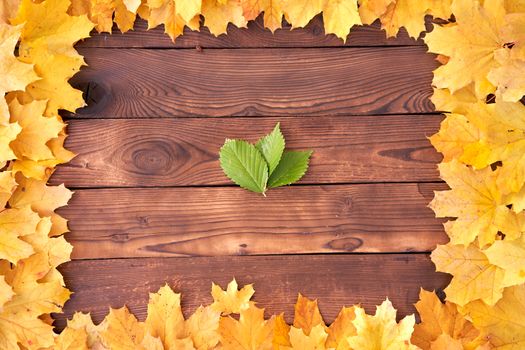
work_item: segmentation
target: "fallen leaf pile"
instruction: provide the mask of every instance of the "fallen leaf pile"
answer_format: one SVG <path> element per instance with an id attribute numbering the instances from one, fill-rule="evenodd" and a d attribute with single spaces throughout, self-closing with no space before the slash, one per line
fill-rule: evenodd
<path id="1" fill-rule="evenodd" d="M 525 91 L 525 2 L 518 0 L 260 0 L 1 0 L 0 5 L 0 125 L 0 200 L 5 208 L 0 213 L 0 349 L 200 349 L 295 349 L 378 350 L 419 349 L 483 350 L 494 349 L 517 350 L 525 347 L 525 108 L 522 102 Z M 53 332 L 51 313 L 60 312 L 70 293 L 56 267 L 69 260 L 72 248 L 63 235 L 67 230 L 67 221 L 53 211 L 67 203 L 72 193 L 63 186 L 46 185 L 57 164 L 67 163 L 74 155 L 63 147 L 67 134 L 58 110 L 74 111 L 84 105 L 82 94 L 67 82 L 86 63 L 74 48 L 75 42 L 87 38 L 92 29 L 110 32 L 114 24 L 123 32 L 132 29 L 137 16 L 146 20 L 150 29 L 161 25 L 174 41 L 186 27 L 195 31 L 203 26 L 215 35 L 226 33 L 229 24 L 242 27 L 262 13 L 265 26 L 274 32 L 285 19 L 294 28 L 305 26 L 314 16 L 322 13 L 326 33 L 333 33 L 344 40 L 353 26 L 378 21 L 389 36 L 395 36 L 403 26 L 413 39 L 425 31 L 425 16 L 439 18 L 423 39 L 442 64 L 434 73 L 432 100 L 438 110 L 446 112 L 440 131 L 429 140 L 444 157 L 438 169 L 451 190 L 437 192 L 431 206 L 437 216 L 451 219 L 444 225 L 451 242 L 438 246 L 431 256 L 438 270 L 454 275 L 446 291 L 446 303 L 442 303 L 433 292 L 422 291 L 416 307 L 422 320 L 417 326 L 412 315 L 396 323 L 396 313 L 388 299 L 370 316 L 359 305 L 343 308 L 334 323 L 327 327 L 315 302 L 299 296 L 292 326 L 286 323 L 283 315 L 267 317 L 251 300 L 254 289 L 247 285 L 239 291 L 234 281 L 225 291 L 214 285 L 212 289 L 213 302 L 185 318 L 181 311 L 181 297 L 166 286 L 150 296 L 146 321 L 138 321 L 125 307 L 111 310 L 103 322 L 95 326 L 88 315 L 77 313 L 59 335 Z"/>

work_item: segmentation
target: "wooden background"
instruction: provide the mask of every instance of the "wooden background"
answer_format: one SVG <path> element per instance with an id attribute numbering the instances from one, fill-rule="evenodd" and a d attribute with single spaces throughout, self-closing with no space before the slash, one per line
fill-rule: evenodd
<path id="1" fill-rule="evenodd" d="M 68 148 L 79 154 L 71 163 L 60 167 L 50 182 L 54 184 L 64 183 L 76 192 L 69 206 L 59 211 L 70 221 L 69 241 L 74 245 L 73 261 L 61 267 L 68 286 L 75 293 L 66 305 L 64 315 L 55 315 L 59 329 L 75 310 L 90 311 L 97 322 L 101 320 L 110 306 L 119 307 L 126 303 L 141 320 L 145 315 L 148 295 L 166 282 L 182 293 L 185 313 L 210 300 L 211 281 L 224 285 L 235 276 L 240 283 L 255 283 L 255 300 L 270 313 L 285 312 L 289 321 L 293 316 L 293 306 L 298 292 L 320 300 L 320 307 L 328 323 L 333 320 L 341 306 L 360 302 L 370 312 L 388 295 L 401 316 L 411 313 L 420 288 L 441 290 L 450 278 L 436 272 L 428 254 L 438 244 L 446 241 L 441 223 L 427 207 L 434 190 L 447 188 L 439 179 L 435 164 L 441 160 L 426 138 L 436 132 L 442 119 L 430 103 L 432 70 L 438 65 L 421 41 L 410 40 L 404 32 L 396 39 L 387 39 L 377 25 L 355 29 L 346 43 L 323 32 L 321 19 L 317 17 L 304 29 L 280 29 L 273 35 L 262 27 L 260 18 L 246 29 L 229 28 L 229 34 L 216 38 L 207 33 L 188 32 L 173 44 L 160 28 L 148 32 L 140 20 L 135 31 L 127 34 L 98 35 L 78 45 L 89 66 L 73 79 L 73 85 L 83 89 L 89 106 L 66 118 L 69 125 Z M 270 130 L 280 120 L 289 149 L 314 149 L 309 172 L 298 185 L 268 191 L 268 198 L 234 187 L 221 172 L 217 153 L 225 138 L 246 138 L 253 141 Z"/>

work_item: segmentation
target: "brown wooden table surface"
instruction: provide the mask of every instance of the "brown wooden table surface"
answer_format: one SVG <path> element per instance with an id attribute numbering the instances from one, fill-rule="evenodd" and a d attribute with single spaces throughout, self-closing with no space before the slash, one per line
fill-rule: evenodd
<path id="1" fill-rule="evenodd" d="M 320 300 L 320 308 L 330 323 L 342 305 L 361 303 L 369 312 L 388 295 L 402 316 L 413 312 L 419 288 L 440 289 L 448 283 L 447 275 L 436 273 L 428 253 L 446 240 L 441 223 L 427 206 L 435 191 L 446 187 L 439 179 L 435 164 L 441 159 L 426 139 L 438 130 L 441 118 L 430 103 L 432 70 L 438 65 L 423 44 L 402 34 L 396 39 L 387 39 L 376 25 L 356 29 L 345 42 L 324 33 L 318 16 L 304 29 L 281 28 L 273 35 L 262 27 L 260 18 L 246 29 L 229 28 L 229 35 L 214 37 L 205 30 L 201 33 L 189 31 L 173 44 L 160 28 L 146 32 L 144 21 L 138 21 L 135 31 L 125 34 L 98 34 L 77 46 L 88 64 L 71 82 L 84 90 L 88 106 L 66 117 L 70 134 L 66 146 L 79 155 L 70 163 L 60 167 L 50 181 L 76 190 L 70 205 L 60 211 L 70 222 L 69 240 L 74 246 L 73 261 L 60 268 L 74 294 L 55 323 L 60 329 L 75 310 L 91 312 L 96 322 L 101 320 L 109 308 L 126 304 L 143 320 L 148 296 L 166 282 L 183 293 L 183 306 L 186 313 L 209 301 L 211 281 L 225 285 L 234 275 L 241 284 L 255 282 L 255 300 L 270 313 L 285 312 L 289 321 L 298 292 Z M 218 151 L 225 138 L 246 138 L 253 141 L 270 130 L 279 120 L 290 149 L 314 149 L 309 172 L 297 185 L 268 191 L 268 198 L 233 187 L 218 166 Z"/>

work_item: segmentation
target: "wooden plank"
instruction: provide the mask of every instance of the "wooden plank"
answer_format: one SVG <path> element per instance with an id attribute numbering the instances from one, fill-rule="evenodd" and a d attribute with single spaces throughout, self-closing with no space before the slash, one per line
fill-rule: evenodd
<path id="1" fill-rule="evenodd" d="M 223 185 L 231 183 L 221 170 L 218 159 L 218 152 L 226 138 L 244 138 L 254 142 L 267 133 L 280 121 L 289 149 L 314 149 L 309 170 L 301 184 L 373 182 L 402 182 L 439 181 L 436 164 L 440 161 L 440 157 L 426 138 L 438 131 L 441 115 L 406 116 L 313 117 L 267 118 L 254 119 L 246 118 L 210 118 L 107 120 L 73 120 L 69 123 L 66 147 L 79 155 L 69 163 L 60 167 L 52 178 L 54 184 L 64 183 L 69 187 L 134 187 L 167 186 Z"/>
<path id="2" fill-rule="evenodd" d="M 65 319 L 71 317 L 74 311 L 90 312 L 96 322 L 100 322 L 110 307 L 120 307 L 126 304 L 141 320 L 145 319 L 148 293 L 157 291 L 166 282 L 177 291 L 182 292 L 183 311 L 187 315 L 200 305 L 211 303 L 210 290 L 212 280 L 224 287 L 234 276 L 240 284 L 255 283 L 256 292 L 254 298 L 260 307 L 266 308 L 267 315 L 284 312 L 289 323 L 293 318 L 293 306 L 299 292 L 311 298 L 318 298 L 321 311 L 327 322 L 332 322 L 342 306 L 361 303 L 369 313 L 373 313 L 376 305 L 388 297 L 398 310 L 398 318 L 415 312 L 413 305 L 417 300 L 420 287 L 431 290 L 444 288 L 450 279 L 447 275 L 435 272 L 434 266 L 427 254 L 388 254 L 374 255 L 351 254 L 318 256 L 314 255 L 284 256 L 189 258 L 151 258 L 72 261 L 61 267 L 67 285 L 74 293 L 65 307 L 65 313 L 55 316 L 60 330 L 65 324 Z"/>
<path id="3" fill-rule="evenodd" d="M 300 186 L 270 190 L 266 197 L 234 187 L 198 188 L 146 188 L 78 190 L 69 205 L 59 211 L 70 221 L 71 232 L 66 238 L 75 246 L 74 259 L 129 257 L 243 255 L 268 254 L 367 252 L 427 252 L 446 240 L 441 223 L 427 206 L 433 195 L 433 190 L 446 188 L 443 183 L 423 184 L 382 184 L 318 186 Z"/>
<path id="4" fill-rule="evenodd" d="M 432 73 L 437 64 L 432 55 L 426 53 L 425 47 L 387 47 L 383 48 L 245 49 L 187 50 L 93 49 L 83 48 L 81 52 L 90 66 L 84 69 L 72 79 L 74 85 L 86 91 L 87 107 L 78 111 L 78 116 L 85 118 L 132 118 L 210 116 L 279 116 L 428 113 L 435 111 L 430 101 Z"/>
<path id="5" fill-rule="evenodd" d="M 122 34 L 115 25 L 113 34 L 105 33 L 94 33 L 90 39 L 79 43 L 77 47 L 134 48 L 203 48 L 292 47 L 379 46 L 422 45 L 424 41 L 411 39 L 403 28 L 396 38 L 387 39 L 384 31 L 380 29 L 379 22 L 369 26 L 357 26 L 352 29 L 352 33 L 348 36 L 346 42 L 332 34 L 326 35 L 324 31 L 322 16 L 318 15 L 304 28 L 291 29 L 291 25 L 284 23 L 283 29 L 278 29 L 273 33 L 269 30 L 263 28 L 262 16 L 253 21 L 249 21 L 247 28 L 238 28 L 229 24 L 227 35 L 213 36 L 206 27 L 202 27 L 200 32 L 185 28 L 184 34 L 176 39 L 174 44 L 164 31 L 163 25 L 147 31 L 147 22 L 141 19 L 137 20 L 133 31 Z"/>

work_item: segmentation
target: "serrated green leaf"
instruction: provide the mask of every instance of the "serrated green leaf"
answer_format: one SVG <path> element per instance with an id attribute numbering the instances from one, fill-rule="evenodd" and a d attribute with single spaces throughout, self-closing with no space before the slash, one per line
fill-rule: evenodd
<path id="1" fill-rule="evenodd" d="M 227 140 L 220 151 L 220 164 L 225 174 L 234 182 L 241 187 L 255 192 L 262 193 L 266 192 L 266 186 L 268 179 L 268 166 L 260 152 L 256 148 L 255 146 L 245 141 L 239 140 Z"/>
<path id="2" fill-rule="evenodd" d="M 297 181 L 303 176 L 308 168 L 309 161 L 312 151 L 285 151 L 278 165 L 268 180 L 268 187 L 273 188 L 285 185 L 288 185 Z"/>
<path id="3" fill-rule="evenodd" d="M 277 123 L 272 132 L 259 140 L 256 144 L 256 148 L 260 151 L 267 163 L 269 168 L 269 175 L 271 175 L 279 163 L 285 147 L 285 140 L 280 130 L 280 123 Z"/>

